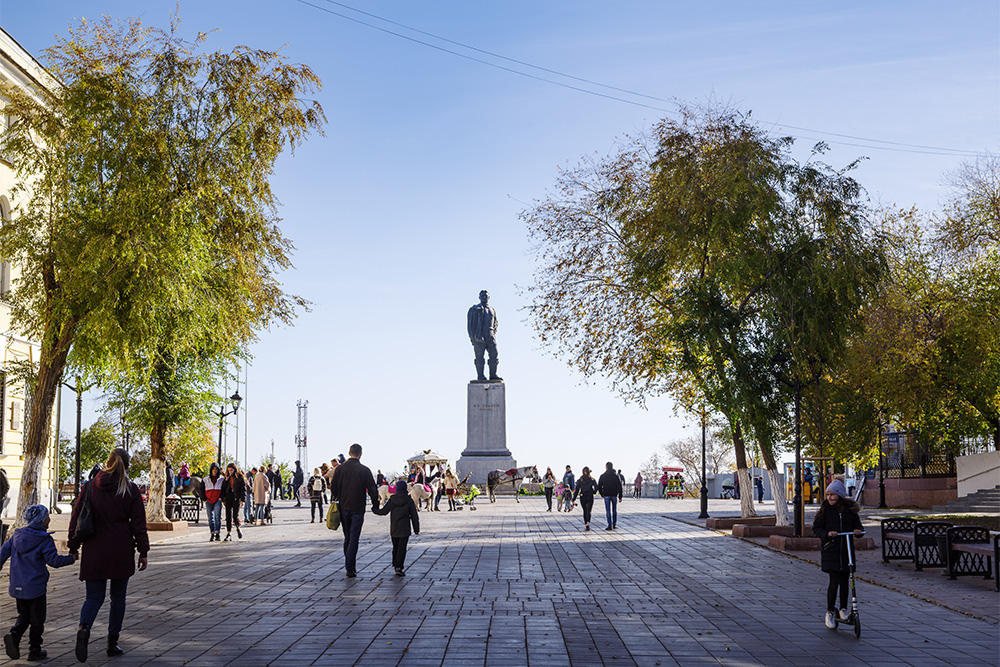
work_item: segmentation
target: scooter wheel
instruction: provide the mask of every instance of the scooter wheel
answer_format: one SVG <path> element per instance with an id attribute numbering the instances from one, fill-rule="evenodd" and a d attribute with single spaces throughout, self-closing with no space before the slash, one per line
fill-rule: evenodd
<path id="1" fill-rule="evenodd" d="M 854 615 L 854 632 L 856 637 L 860 639 L 861 633 L 861 625 L 859 616 L 856 612 Z"/>

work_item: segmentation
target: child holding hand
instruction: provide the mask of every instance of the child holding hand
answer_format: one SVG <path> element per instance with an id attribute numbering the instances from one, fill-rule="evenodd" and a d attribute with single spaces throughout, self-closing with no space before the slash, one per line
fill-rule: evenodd
<path id="1" fill-rule="evenodd" d="M 18 615 L 13 626 L 3 638 L 6 653 L 12 659 L 18 659 L 20 655 L 19 642 L 24 633 L 30 626 L 28 661 L 41 660 L 47 658 L 47 652 L 41 648 L 46 612 L 46 593 L 49 574 L 47 566 L 62 567 L 73 564 L 76 559 L 73 555 L 59 556 L 52 537 L 47 530 L 50 524 L 49 510 L 43 505 L 37 504 L 27 507 L 24 517 L 27 525 L 16 530 L 0 549 L 0 568 L 10 559 L 10 572 L 9 595 L 15 599 Z"/>
<path id="2" fill-rule="evenodd" d="M 418 513 L 415 503 L 407 492 L 407 483 L 401 480 L 396 483 L 394 494 L 379 508 L 373 508 L 374 514 L 390 516 L 390 535 L 392 543 L 392 561 L 396 576 L 403 576 L 407 544 L 410 533 L 411 522 L 413 527 L 413 534 L 419 534 L 420 530 Z"/>

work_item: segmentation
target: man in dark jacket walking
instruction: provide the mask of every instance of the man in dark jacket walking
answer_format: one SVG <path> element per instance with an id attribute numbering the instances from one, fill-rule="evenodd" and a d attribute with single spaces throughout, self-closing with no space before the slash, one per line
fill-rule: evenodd
<path id="1" fill-rule="evenodd" d="M 300 489 L 304 481 L 304 472 L 301 466 L 301 462 L 297 460 L 295 463 L 296 467 L 295 471 L 293 474 L 293 490 L 296 502 L 296 507 L 301 507 Z"/>
<path id="2" fill-rule="evenodd" d="M 612 462 L 606 462 L 606 471 L 601 476 L 598 482 L 598 493 L 604 498 L 606 511 L 607 522 L 607 526 L 605 530 L 613 530 L 617 528 L 617 503 L 622 499 L 623 489 L 618 474 L 615 470 Z"/>
<path id="3" fill-rule="evenodd" d="M 366 494 L 371 498 L 373 509 L 379 508 L 379 500 L 374 478 L 369 468 L 361 464 L 362 447 L 356 443 L 349 448 L 350 459 L 338 467 L 331 484 L 331 496 L 340 503 L 341 522 L 345 537 L 344 542 L 345 565 L 347 577 L 352 578 L 356 576 L 356 559 L 364 518 Z"/>

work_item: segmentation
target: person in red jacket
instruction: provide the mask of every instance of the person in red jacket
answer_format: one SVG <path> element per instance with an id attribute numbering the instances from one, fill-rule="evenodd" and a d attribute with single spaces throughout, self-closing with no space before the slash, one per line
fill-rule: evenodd
<path id="1" fill-rule="evenodd" d="M 118 447 L 111 454 L 105 466 L 83 489 L 74 506 L 70 521 L 68 547 L 71 554 L 76 557 L 82 544 L 75 534 L 83 497 L 89 495 L 96 534 L 82 542 L 83 549 L 80 559 L 80 579 L 86 583 L 86 599 L 82 607 L 76 643 L 76 657 L 81 662 L 86 662 L 91 628 L 102 605 L 110 583 L 110 609 L 107 642 L 107 655 L 112 658 L 125 652 L 117 645 L 124 618 L 129 578 L 136 572 L 145 570 L 148 563 L 149 542 L 141 493 L 137 486 L 128 479 L 129 453 Z M 138 569 L 135 561 L 138 551 Z"/>
<path id="2" fill-rule="evenodd" d="M 206 503 L 206 511 L 210 533 L 210 541 L 220 541 L 222 509 L 222 496 L 224 488 L 225 480 L 221 474 L 221 469 L 219 464 L 212 462 L 209 475 L 202 480 L 204 499 Z"/>

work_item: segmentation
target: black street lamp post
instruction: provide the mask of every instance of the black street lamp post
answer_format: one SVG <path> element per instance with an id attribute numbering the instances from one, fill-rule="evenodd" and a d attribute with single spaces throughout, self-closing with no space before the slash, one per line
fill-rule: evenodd
<path id="1" fill-rule="evenodd" d="M 219 417 L 219 428 L 218 449 L 217 462 L 222 466 L 222 441 L 224 421 L 225 417 L 236 414 L 242 401 L 242 399 L 237 390 L 230 398 L 232 405 L 232 410 L 227 411 L 224 404 L 220 407 L 220 411 L 217 413 Z"/>
<path id="2" fill-rule="evenodd" d="M 708 510 L 708 495 L 706 469 L 706 431 L 707 427 L 705 410 L 702 410 L 702 453 L 701 478 L 700 501 L 700 507 L 701 511 L 698 518 L 703 519 L 709 517 Z"/>
<path id="3" fill-rule="evenodd" d="M 878 508 L 883 509 L 887 508 L 885 492 L 884 475 L 884 462 L 885 458 L 883 453 L 882 442 L 882 425 L 880 422 L 879 427 L 878 441 L 879 443 L 879 503 Z"/>
<path id="4" fill-rule="evenodd" d="M 84 386 L 78 376 L 76 386 L 71 385 L 63 380 L 62 385 L 76 393 L 76 432 L 75 463 L 74 472 L 75 476 L 74 499 L 79 492 L 81 487 L 81 445 L 82 423 L 82 393 L 95 385 L 97 383 L 91 383 Z"/>
<path id="5" fill-rule="evenodd" d="M 802 502 L 802 477 L 800 423 L 801 389 L 801 384 L 797 376 L 794 380 L 795 398 L 795 474 L 793 503 L 794 507 L 794 536 L 800 538 L 803 534 L 803 520 L 804 508 Z"/>

